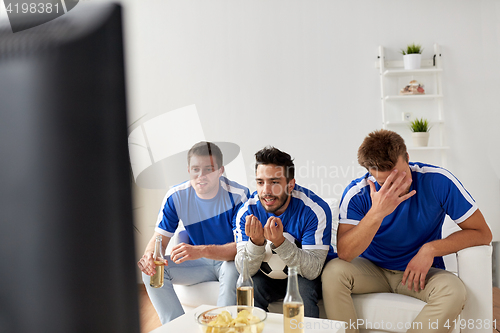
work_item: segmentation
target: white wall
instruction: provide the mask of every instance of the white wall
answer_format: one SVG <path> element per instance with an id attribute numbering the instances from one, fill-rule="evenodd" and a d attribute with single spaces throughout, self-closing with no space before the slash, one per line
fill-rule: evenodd
<path id="1" fill-rule="evenodd" d="M 197 107 L 207 140 L 235 142 L 240 146 L 247 169 L 248 183 L 253 191 L 253 153 L 267 145 L 273 145 L 288 152 L 294 157 L 298 171 L 297 182 L 314 190 L 325 197 L 340 196 L 345 185 L 364 171 L 356 163 L 357 148 L 366 134 L 381 127 L 380 87 L 378 70 L 374 66 L 380 45 L 386 46 L 386 59 L 400 60 L 399 49 L 416 41 L 424 46 L 424 57 L 430 57 L 434 43 L 440 43 L 443 61 L 443 80 L 447 143 L 451 148 L 447 154 L 447 167 L 459 178 L 476 200 L 493 231 L 495 240 L 500 240 L 500 157 L 498 153 L 500 113 L 498 98 L 500 87 L 500 1 L 447 0 L 396 1 L 382 0 L 333 1 L 280 0 L 240 1 L 231 0 L 134 1 L 125 1 L 126 39 L 130 101 L 130 123 L 149 113 L 165 112 L 193 104 Z M 142 231 L 137 243 L 138 256 L 150 237 L 164 191 L 154 191 L 135 188 L 136 225 Z"/>

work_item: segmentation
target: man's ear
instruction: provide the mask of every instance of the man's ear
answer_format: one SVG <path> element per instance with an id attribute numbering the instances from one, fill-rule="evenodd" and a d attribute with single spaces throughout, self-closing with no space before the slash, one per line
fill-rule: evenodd
<path id="1" fill-rule="evenodd" d="M 219 177 L 222 176 L 225 171 L 225 170 L 224 166 L 221 166 L 219 170 Z"/>
<path id="2" fill-rule="evenodd" d="M 292 179 L 288 182 L 287 187 L 287 193 L 290 194 L 292 193 L 290 192 L 292 192 L 295 185 L 295 179 Z"/>

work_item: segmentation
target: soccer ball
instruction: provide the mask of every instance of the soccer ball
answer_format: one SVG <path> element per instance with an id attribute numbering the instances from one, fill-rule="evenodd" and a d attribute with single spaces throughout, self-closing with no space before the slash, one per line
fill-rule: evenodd
<path id="1" fill-rule="evenodd" d="M 260 269 L 265 275 L 273 279 L 287 279 L 288 267 L 279 256 L 271 247 L 271 242 L 266 240 L 266 253 L 264 258 L 261 264 Z M 300 249 L 300 246 L 293 236 L 288 233 L 284 232 L 283 234 L 286 239 L 293 243 L 297 244 Z"/>

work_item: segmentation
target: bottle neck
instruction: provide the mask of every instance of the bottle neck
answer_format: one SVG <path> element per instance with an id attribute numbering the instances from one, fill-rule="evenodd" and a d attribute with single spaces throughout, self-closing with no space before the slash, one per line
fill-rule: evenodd
<path id="1" fill-rule="evenodd" d="M 159 235 L 157 235 L 155 241 L 154 256 L 153 254 L 154 259 L 159 258 L 157 257 L 163 258 L 162 249 L 162 237 Z"/>
<path id="2" fill-rule="evenodd" d="M 287 290 L 292 291 L 297 291 L 298 293 L 298 280 L 297 271 L 296 267 L 289 267 L 288 272 L 288 279 Z"/>
<path id="3" fill-rule="evenodd" d="M 247 254 L 245 250 L 241 258 L 241 273 L 237 281 L 238 287 L 246 286 L 249 287 L 253 287 L 253 282 L 249 273 L 248 268 L 248 263 L 249 259 Z"/>
<path id="4" fill-rule="evenodd" d="M 303 301 L 300 295 L 298 283 L 297 267 L 290 267 L 289 266 L 288 271 L 287 292 L 283 302 L 286 302 L 303 303 Z"/>

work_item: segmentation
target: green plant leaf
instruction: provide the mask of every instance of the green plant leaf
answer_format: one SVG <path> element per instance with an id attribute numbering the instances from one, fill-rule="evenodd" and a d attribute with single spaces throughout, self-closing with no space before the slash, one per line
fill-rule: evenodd
<path id="1" fill-rule="evenodd" d="M 416 44 L 415 43 L 407 45 L 406 51 L 405 49 L 401 49 L 401 53 L 404 55 L 409 54 L 421 54 L 423 50 L 423 49 L 420 44 Z"/>
<path id="2" fill-rule="evenodd" d="M 429 126 L 429 123 L 427 119 L 422 118 L 418 119 L 412 120 L 409 127 L 412 132 L 429 132 L 432 126 Z"/>

